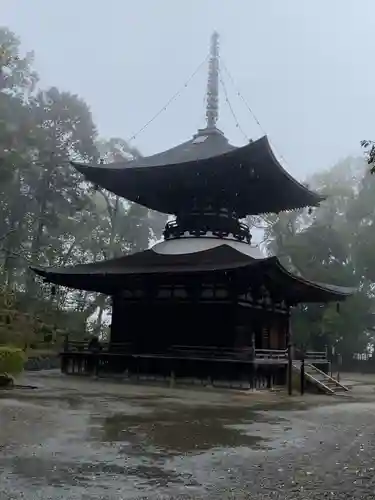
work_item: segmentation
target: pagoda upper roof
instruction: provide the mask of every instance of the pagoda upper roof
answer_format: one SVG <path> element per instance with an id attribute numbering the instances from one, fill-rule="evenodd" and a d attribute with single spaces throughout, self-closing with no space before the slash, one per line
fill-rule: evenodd
<path id="1" fill-rule="evenodd" d="M 31 268 L 47 281 L 55 284 L 77 289 L 113 294 L 125 289 L 146 289 L 150 286 L 184 282 L 188 276 L 192 276 L 209 281 L 209 275 L 216 279 L 218 274 L 225 277 L 229 272 L 240 289 L 247 290 L 253 282 L 264 284 L 268 289 L 275 291 L 291 304 L 306 302 L 326 302 L 343 300 L 354 292 L 354 288 L 341 287 L 310 281 L 290 273 L 280 262 L 277 257 L 271 257 L 260 259 L 255 259 L 225 244 L 207 250 L 186 254 L 159 254 L 152 249 L 118 258 L 64 268 Z"/>
<path id="2" fill-rule="evenodd" d="M 178 214 L 190 207 L 194 198 L 198 202 L 206 201 L 221 207 L 231 208 L 239 217 L 301 208 L 309 206 L 317 206 L 324 198 L 297 181 L 284 169 L 275 156 L 266 136 L 240 147 L 232 146 L 219 129 L 202 129 L 191 140 L 158 154 L 129 161 L 91 165 L 75 162 L 71 162 L 88 180 L 126 199 L 163 213 Z"/>

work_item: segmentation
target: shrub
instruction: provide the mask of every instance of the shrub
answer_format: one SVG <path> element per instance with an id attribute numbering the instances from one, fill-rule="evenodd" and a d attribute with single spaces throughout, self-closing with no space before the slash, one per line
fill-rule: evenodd
<path id="1" fill-rule="evenodd" d="M 22 349 L 10 346 L 0 346 L 0 374 L 5 374 L 15 376 L 22 373 L 26 359 L 25 353 Z"/>

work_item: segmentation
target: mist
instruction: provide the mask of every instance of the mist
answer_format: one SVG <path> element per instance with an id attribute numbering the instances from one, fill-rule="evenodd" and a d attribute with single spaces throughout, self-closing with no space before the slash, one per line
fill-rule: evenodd
<path id="1" fill-rule="evenodd" d="M 115 0 L 93 3 L 66 1 L 62 10 L 43 0 L 27 3 L 18 0 L 2 5 L 2 24 L 9 26 L 21 39 L 24 50 L 34 50 L 36 54 L 35 64 L 44 87 L 54 85 L 78 94 L 90 105 L 102 136 L 128 139 L 147 122 L 178 90 L 207 55 L 209 37 L 215 28 L 221 35 L 221 56 L 239 88 L 281 156 L 285 158 L 290 172 L 299 179 L 303 179 L 317 170 L 331 166 L 341 158 L 359 153 L 359 141 L 372 135 L 375 94 L 375 74 L 370 63 L 375 43 L 370 35 L 375 6 L 370 0 L 351 2 L 317 0 L 313 2 L 267 0 L 260 2 L 237 1 L 234 5 L 223 2 L 193 0 L 185 4 L 171 0 L 162 0 L 156 4 L 145 0 L 119 2 Z M 135 143 L 144 155 L 160 152 L 191 137 L 204 122 L 204 102 L 206 75 L 203 69 L 176 101 L 136 138 Z M 264 134 L 228 82 L 228 92 L 239 121 L 247 136 L 253 139 Z M 236 126 L 224 98 L 221 93 L 219 126 L 235 144 L 243 144 L 244 138 Z"/>

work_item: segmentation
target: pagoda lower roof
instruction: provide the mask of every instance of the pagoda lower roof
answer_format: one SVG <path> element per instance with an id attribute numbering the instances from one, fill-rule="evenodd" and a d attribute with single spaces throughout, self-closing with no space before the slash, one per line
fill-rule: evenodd
<path id="1" fill-rule="evenodd" d="M 126 199 L 163 213 L 176 214 L 191 206 L 193 195 L 198 202 L 210 201 L 216 206 L 233 209 L 239 217 L 301 208 L 309 206 L 317 206 L 324 198 L 297 181 L 284 169 L 275 156 L 266 136 L 237 148 L 231 145 L 221 132 L 215 129 L 210 131 L 201 130 L 193 139 L 162 153 L 134 160 L 105 164 L 90 165 L 76 162 L 72 163 L 88 180 Z"/>
<path id="2" fill-rule="evenodd" d="M 340 301 L 354 293 L 355 289 L 324 284 L 307 280 L 291 273 L 281 264 L 277 257 L 255 259 L 225 244 L 213 248 L 198 252 L 186 254 L 159 254 L 151 249 L 141 252 L 113 259 L 63 268 L 31 268 L 47 282 L 76 289 L 80 289 L 112 295 L 125 289 L 140 289 L 155 285 L 174 284 L 188 282 L 193 276 L 204 279 L 205 284 L 220 277 L 231 276 L 231 282 L 239 289 L 246 290 L 254 283 L 263 284 L 268 288 L 282 294 L 283 298 L 291 304 L 307 302 L 319 302 Z"/>

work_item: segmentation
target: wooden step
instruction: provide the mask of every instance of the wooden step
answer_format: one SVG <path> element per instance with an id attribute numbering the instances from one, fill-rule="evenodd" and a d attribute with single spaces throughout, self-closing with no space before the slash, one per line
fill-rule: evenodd
<path id="1" fill-rule="evenodd" d="M 305 376 L 308 381 L 313 384 L 317 387 L 323 392 L 329 394 L 333 394 L 347 391 L 348 389 L 340 384 L 337 380 L 325 373 L 320 370 L 313 365 L 307 364 L 305 367 Z M 300 371 L 301 365 L 300 363 L 294 363 L 293 366 L 295 371 Z"/>

